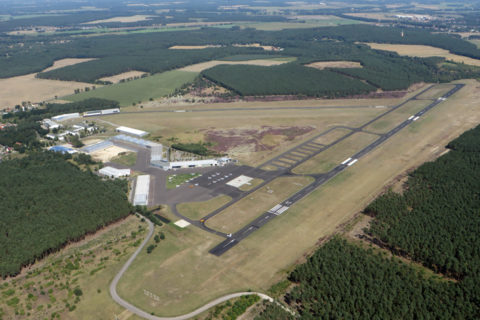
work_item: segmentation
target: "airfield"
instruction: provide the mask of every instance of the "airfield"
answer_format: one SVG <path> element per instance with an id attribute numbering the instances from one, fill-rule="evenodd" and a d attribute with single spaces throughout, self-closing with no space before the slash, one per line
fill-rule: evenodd
<path id="1" fill-rule="evenodd" d="M 152 175 L 149 206 L 164 205 L 163 214 L 173 221 L 182 220 L 190 223 L 185 229 L 173 226 L 167 230 L 167 242 L 150 255 L 141 252 L 118 282 L 118 295 L 139 309 L 168 317 L 188 313 L 210 301 L 233 292 L 251 290 L 266 292 L 298 258 L 298 253 L 313 249 L 323 237 L 333 233 L 382 190 L 385 181 L 391 181 L 414 166 L 443 152 L 441 142 L 457 134 L 473 121 L 461 121 L 452 108 L 452 104 L 459 110 L 474 110 L 466 95 L 475 88 L 469 81 L 466 88 L 460 83 L 426 86 L 393 104 L 380 107 L 369 105 L 323 106 L 308 106 L 310 112 L 328 113 L 333 112 L 368 112 L 366 116 L 340 123 L 338 119 L 321 130 L 314 130 L 293 140 L 289 145 L 243 162 L 222 167 L 184 169 L 173 171 L 163 171 L 148 165 L 149 154 L 147 149 L 137 148 L 137 161 L 130 169 Z M 225 117 L 252 112 L 252 106 L 226 108 L 197 106 L 180 113 L 173 110 L 127 110 L 127 113 L 100 118 L 116 124 L 131 124 L 135 117 L 163 118 L 180 117 L 193 121 L 190 117 Z M 199 172 L 201 175 L 173 189 L 166 189 L 168 176 Z M 269 106 L 255 112 L 288 112 L 280 107 Z M 236 186 L 234 180 L 240 176 L 253 178 L 247 183 L 241 184 L 242 178 Z M 156 300 L 144 294 L 144 289 L 155 294 Z M 146 123 L 144 129 L 153 127 L 153 123 Z M 464 105 L 457 107 L 459 101 Z M 293 117 L 292 122 L 299 122 Z"/>

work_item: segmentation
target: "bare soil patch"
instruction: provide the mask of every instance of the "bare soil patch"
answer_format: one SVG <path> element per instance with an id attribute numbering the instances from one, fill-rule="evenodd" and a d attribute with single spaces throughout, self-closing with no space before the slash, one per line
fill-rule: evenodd
<path id="1" fill-rule="evenodd" d="M 296 137 L 301 136 L 315 129 L 313 126 L 305 126 L 277 127 L 263 126 L 260 128 L 248 128 L 221 130 L 208 130 L 205 134 L 206 140 L 213 143 L 214 145 L 212 149 L 220 153 L 226 153 L 235 149 L 236 150 L 243 149 L 255 152 L 260 151 L 272 150 L 286 141 L 293 141 Z"/>
<path id="2" fill-rule="evenodd" d="M 92 153 L 91 154 L 92 158 L 96 160 L 104 162 L 108 162 L 113 158 L 119 155 L 120 153 L 125 152 L 129 152 L 129 150 L 116 146 L 112 146 L 105 149 L 96 151 Z"/>
<path id="3" fill-rule="evenodd" d="M 329 68 L 362 68 L 362 66 L 359 62 L 349 61 L 319 61 L 321 62 L 316 62 L 305 65 L 308 67 L 311 67 L 322 70 L 322 69 Z"/>
<path id="4" fill-rule="evenodd" d="M 99 80 L 104 81 L 108 81 L 114 83 L 118 83 L 122 80 L 126 80 L 135 78 L 136 77 L 140 77 L 146 73 L 144 72 L 132 70 L 133 71 L 130 71 L 122 73 L 112 76 L 100 78 Z"/>
<path id="5" fill-rule="evenodd" d="M 267 66 L 271 66 L 283 64 L 289 61 L 276 60 L 260 59 L 255 60 L 239 61 L 224 61 L 214 60 L 206 62 L 195 64 L 178 69 L 184 71 L 197 72 L 201 72 L 207 69 L 211 68 L 215 66 L 224 64 L 227 65 L 246 65 Z"/>

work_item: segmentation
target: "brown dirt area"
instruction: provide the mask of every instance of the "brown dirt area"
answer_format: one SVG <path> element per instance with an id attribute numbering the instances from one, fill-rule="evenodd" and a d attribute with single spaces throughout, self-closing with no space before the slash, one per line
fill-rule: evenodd
<path id="1" fill-rule="evenodd" d="M 58 60 L 54 62 L 52 66 L 43 70 L 42 72 L 45 72 L 61 68 L 68 66 L 77 64 L 90 61 L 93 60 L 97 60 L 94 58 L 67 58 L 59 60 Z"/>
<path id="2" fill-rule="evenodd" d="M 105 149 L 96 151 L 92 153 L 91 154 L 92 158 L 98 161 L 107 162 L 118 155 L 123 152 L 129 152 L 129 150 L 116 146 L 112 146 Z"/>
<path id="3" fill-rule="evenodd" d="M 117 83 L 121 81 L 122 80 L 124 80 L 136 77 L 140 77 L 146 73 L 144 72 L 138 71 L 132 70 L 134 71 L 130 71 L 122 73 L 112 76 L 100 78 L 99 80 L 104 81 L 109 81 L 113 83 Z"/>
<path id="4" fill-rule="evenodd" d="M 246 148 L 253 150 L 255 152 L 259 151 L 272 150 L 285 141 L 291 141 L 298 137 L 303 135 L 315 129 L 314 127 L 310 126 L 300 127 L 296 126 L 290 127 L 277 127 L 263 126 L 260 128 L 244 128 L 224 130 L 209 130 L 205 132 L 206 141 L 214 143 L 214 147 L 210 148 L 220 153 L 227 153 L 233 149 Z"/>
<path id="5" fill-rule="evenodd" d="M 320 62 L 316 62 L 308 64 L 306 66 L 322 70 L 322 69 L 329 68 L 362 68 L 362 66 L 359 62 L 349 61 L 322 61 Z"/>
<path id="6" fill-rule="evenodd" d="M 454 54 L 453 54 L 446 50 L 430 46 L 418 45 L 409 45 L 389 44 L 369 43 L 365 43 L 373 49 L 389 51 L 395 52 L 401 55 L 420 57 L 430 57 L 434 56 L 443 57 L 447 60 L 459 63 L 464 63 L 470 65 L 476 66 L 480 66 L 480 60 Z"/>
<path id="7" fill-rule="evenodd" d="M 178 69 L 180 70 L 194 72 L 200 72 L 218 65 L 246 65 L 267 66 L 271 66 L 283 64 L 289 62 L 289 61 L 261 59 L 255 59 L 257 60 L 237 61 L 226 61 L 214 60 L 206 62 L 195 64 Z"/>

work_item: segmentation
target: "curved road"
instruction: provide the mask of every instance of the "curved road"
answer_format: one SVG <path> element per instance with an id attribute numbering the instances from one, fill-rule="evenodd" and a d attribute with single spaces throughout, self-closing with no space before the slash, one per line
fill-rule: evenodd
<path id="1" fill-rule="evenodd" d="M 148 224 L 149 228 L 147 236 L 138 248 L 132 255 L 117 274 L 110 285 L 110 294 L 115 302 L 139 316 L 151 320 L 184 320 L 189 319 L 204 312 L 209 309 L 219 304 L 231 299 L 243 296 L 252 295 L 257 295 L 262 299 L 274 302 L 273 298 L 261 293 L 255 292 L 240 292 L 227 295 L 216 299 L 193 311 L 187 314 L 173 317 L 161 317 L 155 316 L 133 305 L 121 298 L 118 294 L 116 289 L 118 282 L 153 235 L 154 231 L 154 225 L 148 218 L 143 217 Z"/>

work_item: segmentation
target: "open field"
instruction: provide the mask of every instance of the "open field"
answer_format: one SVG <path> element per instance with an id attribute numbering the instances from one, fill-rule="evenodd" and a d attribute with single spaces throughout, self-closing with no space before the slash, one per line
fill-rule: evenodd
<path id="1" fill-rule="evenodd" d="M 335 145 L 291 170 L 295 173 L 301 174 L 316 173 L 325 173 L 332 169 L 343 161 L 357 152 L 378 138 L 378 136 L 361 132 L 358 132 Z"/>
<path id="2" fill-rule="evenodd" d="M 137 160 L 137 153 L 135 152 L 131 152 L 125 151 L 127 152 L 121 152 L 116 155 L 108 160 L 111 162 L 131 167 L 131 166 L 135 165 L 135 164 Z"/>
<path id="3" fill-rule="evenodd" d="M 123 107 L 135 103 L 140 103 L 148 100 L 151 98 L 158 98 L 172 93 L 184 84 L 192 81 L 199 73 L 174 70 L 150 76 L 145 78 L 107 86 L 94 90 L 64 97 L 64 99 L 72 101 L 78 101 L 93 97 L 109 99 L 118 101 Z"/>
<path id="4" fill-rule="evenodd" d="M 146 224 L 141 222 L 138 218 L 131 216 L 124 220 L 116 223 L 80 241 L 69 245 L 57 253 L 52 254 L 25 270 L 17 277 L 0 281 L 0 287 L 4 288 L 13 289 L 14 293 L 8 297 L 4 294 L 0 295 L 0 308 L 4 310 L 2 314 L 4 319 L 51 319 L 57 313 L 61 319 L 88 319 L 93 314 L 100 319 L 108 319 L 114 314 L 119 314 L 124 310 L 112 300 L 108 291 L 109 284 L 115 274 L 135 249 L 134 243 L 144 237 Z M 80 288 L 83 293 L 75 303 L 76 295 L 72 293 L 75 288 Z M 14 298 L 18 299 L 18 303 L 8 306 L 6 301 Z M 143 225 L 142 231 L 138 228 Z M 72 311 L 68 310 L 71 305 Z"/>
<path id="5" fill-rule="evenodd" d="M 322 136 L 314 140 L 314 142 L 326 145 L 330 144 L 337 140 L 343 136 L 351 132 L 351 130 L 343 128 L 337 128 Z"/>
<path id="6" fill-rule="evenodd" d="M 254 179 L 250 181 L 250 182 L 239 187 L 240 190 L 244 191 L 248 191 L 254 188 L 263 182 L 263 180 L 258 178 L 254 178 Z"/>
<path id="7" fill-rule="evenodd" d="M 206 62 L 196 64 L 181 68 L 179 70 L 187 71 L 192 72 L 200 72 L 209 69 L 218 65 L 246 65 L 267 66 L 271 66 L 283 64 L 289 62 L 283 58 L 273 58 L 271 59 L 258 59 L 254 60 L 236 61 L 230 61 L 214 60 Z"/>
<path id="8" fill-rule="evenodd" d="M 301 253 L 310 252 L 318 245 L 318 241 L 334 232 L 339 224 L 346 222 L 357 212 L 361 210 L 379 193 L 400 174 L 426 161 L 433 159 L 444 151 L 444 145 L 464 131 L 478 124 L 480 117 L 477 108 L 480 97 L 479 84 L 475 81 L 461 81 L 469 84 L 454 96 L 430 111 L 410 127 L 400 132 L 346 171 L 342 173 L 324 186 L 293 206 L 284 214 L 266 225 L 219 258 L 205 253 L 221 240 L 193 227 L 173 235 L 179 238 L 166 241 L 167 246 L 157 247 L 150 257 L 145 254 L 140 255 L 120 283 L 119 288 L 120 295 L 135 304 L 158 315 L 177 315 L 188 311 L 224 294 L 248 289 L 264 291 L 284 277 L 291 267 L 304 259 Z M 160 302 L 153 301 L 142 293 L 144 288 L 160 296 Z"/>
<path id="9" fill-rule="evenodd" d="M 143 15 L 135 15 L 131 16 L 122 16 L 110 18 L 109 19 L 97 20 L 84 23 L 82 24 L 99 24 L 116 22 L 123 23 L 130 23 L 148 20 L 155 16 Z"/>
<path id="10" fill-rule="evenodd" d="M 210 48 L 216 48 L 221 46 L 219 45 L 175 45 L 170 47 L 167 49 L 178 50 L 194 50 Z"/>
<path id="11" fill-rule="evenodd" d="M 141 113 L 131 114 L 121 113 L 114 116 L 105 116 L 98 119 L 121 125 L 132 127 L 150 132 L 152 136 L 161 136 L 160 142 L 169 145 L 172 137 L 178 139 L 178 142 L 189 143 L 206 142 L 206 132 L 217 131 L 227 132 L 242 130 L 246 132 L 258 132 L 263 130 L 267 127 L 297 127 L 304 128 L 313 126 L 314 130 L 290 140 L 282 140 L 282 144 L 256 151 L 252 148 L 253 144 L 248 141 L 230 145 L 229 154 L 244 163 L 253 165 L 258 164 L 285 150 L 298 144 L 308 138 L 335 125 L 358 126 L 375 116 L 385 111 L 385 109 L 369 108 L 354 108 L 352 109 L 319 109 L 313 110 L 305 109 L 297 110 L 293 109 L 277 110 L 273 111 L 269 110 L 244 111 L 234 110 L 230 111 L 194 112 Z M 232 141 L 237 141 L 235 137 L 231 136 Z"/>
<path id="12" fill-rule="evenodd" d="M 476 39 L 472 40 L 468 40 L 473 43 L 478 47 L 480 48 L 480 40 L 479 39 Z"/>
<path id="13" fill-rule="evenodd" d="M 183 215 L 191 219 L 198 220 L 200 219 L 209 213 L 217 209 L 231 201 L 231 197 L 227 196 L 218 196 L 207 201 L 199 202 L 187 202 L 177 205 L 177 210 Z"/>
<path id="14" fill-rule="evenodd" d="M 102 150 L 98 150 L 91 153 L 92 158 L 98 161 L 107 162 L 113 160 L 111 159 L 115 160 L 112 162 L 118 162 L 119 160 L 125 163 L 125 162 L 129 162 L 131 161 L 130 157 L 124 158 L 123 159 L 123 155 L 119 157 L 120 154 L 125 153 L 129 153 L 129 150 L 116 146 L 111 146 L 107 148 Z M 134 153 L 135 154 L 135 158 L 136 158 L 136 154 Z"/>
<path id="15" fill-rule="evenodd" d="M 96 60 L 93 58 L 65 58 L 67 59 L 56 60 L 51 67 L 45 69 L 41 72 L 45 72 L 57 69 L 76 64 L 86 62 L 93 60 Z"/>
<path id="16" fill-rule="evenodd" d="M 322 70 L 322 69 L 329 68 L 361 68 L 362 66 L 359 62 L 349 61 L 319 61 L 321 62 L 316 62 L 308 64 L 305 66 L 311 67 Z"/>
<path id="17" fill-rule="evenodd" d="M 35 78 L 36 74 L 32 73 L 26 75 L 13 77 L 4 79 L 0 79 L 0 108 L 8 107 L 12 107 L 25 101 L 36 102 L 41 102 L 51 100 L 58 96 L 61 96 L 73 93 L 75 89 L 87 87 L 91 87 L 91 84 L 78 82 L 41 79 Z M 52 70 L 66 66 L 88 61 L 93 59 L 75 59 L 64 59 L 56 61 L 53 66 L 46 69 L 44 71 Z"/>
<path id="18" fill-rule="evenodd" d="M 224 210 L 222 212 L 206 221 L 206 225 L 211 228 L 226 233 L 233 233 L 253 220 L 280 202 L 311 183 L 313 179 L 309 177 L 282 177 L 276 179 L 248 196 Z"/>
<path id="19" fill-rule="evenodd" d="M 411 101 L 403 106 L 371 124 L 364 129 L 367 131 L 378 133 L 385 133 L 392 129 L 396 126 L 410 117 L 422 109 L 426 106 L 432 102 L 429 100 L 419 100 L 417 101 Z"/>
<path id="20" fill-rule="evenodd" d="M 118 83 L 122 80 L 123 80 L 136 77 L 140 77 L 145 74 L 145 72 L 137 71 L 129 71 L 123 73 L 112 76 L 101 78 L 98 80 L 105 81 L 109 81 L 113 83 Z"/>
<path id="21" fill-rule="evenodd" d="M 363 22 L 352 20 L 329 16 L 331 18 L 325 19 L 303 19 L 296 22 L 293 19 L 293 22 L 258 22 L 238 23 L 239 26 L 245 28 L 254 28 L 258 30 L 271 31 L 276 31 L 286 29 L 291 29 L 312 28 L 328 26 L 335 26 L 347 24 L 357 24 Z"/>
<path id="22" fill-rule="evenodd" d="M 480 66 L 480 60 L 458 55 L 453 54 L 446 50 L 430 46 L 420 45 L 411 45 L 389 44 L 369 43 L 365 43 L 373 49 L 389 51 L 395 52 L 401 55 L 421 57 L 433 57 L 431 56 L 443 57 L 447 60 L 453 61 L 459 63 L 464 63 L 469 65 Z"/>

